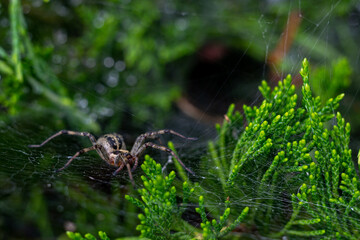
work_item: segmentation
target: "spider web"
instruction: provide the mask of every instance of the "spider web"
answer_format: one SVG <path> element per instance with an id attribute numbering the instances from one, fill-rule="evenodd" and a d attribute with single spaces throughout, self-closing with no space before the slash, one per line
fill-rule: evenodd
<path id="1" fill-rule="evenodd" d="M 342 1 L 334 1 L 313 15 L 302 11 L 309 9 L 307 1 L 298 0 L 290 3 L 282 3 L 281 8 L 276 1 L 267 1 L 266 6 L 252 5 L 250 10 L 258 13 L 245 18 L 248 24 L 256 27 L 259 34 L 251 33 L 247 36 L 239 29 L 239 34 L 247 37 L 247 41 L 237 43 L 243 50 L 229 57 L 229 61 L 213 63 L 206 67 L 200 64 L 193 65 L 204 70 L 188 76 L 192 78 L 202 74 L 201 91 L 195 86 L 187 86 L 190 102 L 178 102 L 175 114 L 164 123 L 165 128 L 174 130 L 186 136 L 199 138 L 194 142 L 168 135 L 160 137 L 160 144 L 165 145 L 168 140 L 174 141 L 177 152 L 185 164 L 197 174 L 189 178 L 200 185 L 208 179 L 215 180 L 219 177 L 208 169 L 216 167 L 200 164 L 208 151 L 208 141 L 218 139 L 214 125 L 222 119 L 227 105 L 232 102 L 245 103 L 251 106 L 257 105 L 261 100 L 257 87 L 262 79 L 273 80 L 292 74 L 295 82 L 303 57 L 307 57 L 316 64 L 325 66 L 331 72 L 331 59 L 344 55 L 350 59 L 354 72 L 357 73 L 360 53 L 358 44 L 352 45 L 352 50 L 339 35 L 345 31 L 350 31 L 347 35 L 359 40 L 359 4 L 353 4 L 347 14 L 341 15 Z M 80 149 L 90 146 L 88 139 L 74 136 L 60 136 L 39 149 L 28 149 L 27 144 L 38 144 L 60 129 L 55 129 L 44 122 L 11 120 L 0 121 L 0 230 L 0 238 L 4 239 L 25 237 L 29 239 L 41 237 L 45 238 L 62 236 L 66 230 L 96 233 L 99 229 L 107 232 L 112 238 L 117 237 L 139 235 L 136 231 L 138 210 L 123 198 L 125 194 L 135 195 L 126 171 L 122 171 L 117 177 L 112 176 L 114 169 L 101 160 L 95 151 L 79 156 L 67 169 L 60 173 L 55 173 L 54 170 L 60 168 Z M 269 199 L 280 203 L 272 211 L 284 211 L 288 206 L 289 211 L 279 215 L 275 222 L 265 226 L 275 232 L 282 228 L 291 214 L 291 205 L 289 197 L 291 186 L 290 176 L 283 176 L 277 194 L 264 191 L 261 199 L 254 199 L 246 193 L 252 190 L 249 186 L 243 186 L 242 198 L 231 199 L 232 208 L 241 209 L 246 206 L 253 208 L 264 208 L 258 200 Z M 178 21 L 179 28 L 185 28 L 189 22 L 210 19 L 210 24 L 228 19 L 225 23 L 236 22 L 238 15 L 220 15 L 207 5 L 201 6 L 212 11 L 198 10 L 176 9 L 174 4 L 167 2 L 161 13 L 167 16 L 169 21 Z M 116 112 L 121 112 L 125 117 L 132 118 L 147 125 L 144 131 L 157 130 L 157 124 L 148 123 L 141 113 L 131 112 L 121 104 L 112 102 L 88 89 L 75 86 L 69 81 L 62 81 L 68 88 L 76 87 L 79 93 L 77 101 L 80 107 L 91 108 L 90 104 L 84 96 L 92 96 L 104 106 L 100 111 L 102 115 L 110 117 Z M 274 64 L 268 58 L 273 54 L 294 9 L 298 11 L 302 22 L 294 41 L 285 37 L 285 41 L 293 41 L 289 49 L 279 52 L 285 64 L 272 71 L 277 77 L 269 74 Z M 340 109 L 344 116 L 357 131 L 356 117 L 352 117 L 352 112 L 356 110 L 359 86 L 358 74 L 352 74 L 352 88 L 347 90 L 348 95 Z M 224 198 L 216 186 L 205 188 L 208 198 L 205 205 L 209 218 L 215 215 L 224 208 Z M 164 174 L 176 169 L 168 154 L 154 150 L 145 152 L 163 165 Z M 106 13 L 108 8 L 117 8 L 120 12 L 135 11 L 123 3 L 88 1 L 86 5 L 101 5 Z M 260 63 L 254 72 L 240 73 L 240 67 L 248 61 L 247 55 L 255 56 Z M 222 47 L 210 44 L 204 47 L 194 58 L 214 54 Z M 104 73 L 107 85 L 98 86 L 98 91 L 116 85 L 117 81 L 110 72 Z M 122 58 L 117 63 L 112 55 L 104 58 L 104 69 L 110 66 L 121 68 Z M 254 160 L 253 172 L 245 177 L 254 182 L 263 166 L 259 166 Z M 189 222 L 199 227 L 200 218 L 190 210 L 187 217 Z M 222 70 L 217 77 L 223 81 L 215 82 L 211 68 L 216 65 L 220 65 Z M 137 135 L 123 132 L 129 150 Z M 139 166 L 133 174 L 137 187 L 142 187 L 140 178 L 142 172 Z M 257 229 L 248 230 L 250 238 L 268 238 L 260 235 Z M 357 153 L 358 139 L 354 134 L 351 144 L 353 152 Z M 127 76 L 127 85 L 136 84 L 139 79 Z M 248 77 L 256 80 L 238 83 L 236 79 Z M 59 32 L 55 37 L 58 41 L 65 38 L 64 32 Z M 101 24 L 103 14 L 99 14 L 99 19 L 94 19 L 94 24 Z M 239 90 L 238 95 L 226 95 L 232 89 Z M 349 29 L 336 29 L 338 21 Z M 260 53 L 253 52 L 255 46 L 261 46 Z M 40 1 L 34 1 L 30 7 L 41 5 Z M 194 107 L 195 114 L 189 113 L 189 107 Z M 281 196 L 277 199 L 271 199 L 274 195 Z M 76 5 L 82 1 L 75 1 L 71 3 Z M 278 10 L 267 11 L 278 6 Z M 91 59 L 86 63 L 92 65 Z M 55 1 L 59 6 L 66 7 Z M 197 205 L 193 202 L 192 209 Z"/>

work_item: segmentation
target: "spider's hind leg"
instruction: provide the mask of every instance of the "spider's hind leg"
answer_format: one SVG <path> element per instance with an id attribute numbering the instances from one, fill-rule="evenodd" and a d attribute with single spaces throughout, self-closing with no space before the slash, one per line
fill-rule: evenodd
<path id="1" fill-rule="evenodd" d="M 38 145 L 28 145 L 28 147 L 33 147 L 31 148 L 37 147 L 41 147 L 54 138 L 61 135 L 70 135 L 81 136 L 85 136 L 89 137 L 89 138 L 93 145 L 97 144 L 96 143 L 96 140 L 94 136 L 90 133 L 86 132 L 79 132 L 66 130 L 62 130 L 60 131 L 46 139 L 45 141 Z"/>

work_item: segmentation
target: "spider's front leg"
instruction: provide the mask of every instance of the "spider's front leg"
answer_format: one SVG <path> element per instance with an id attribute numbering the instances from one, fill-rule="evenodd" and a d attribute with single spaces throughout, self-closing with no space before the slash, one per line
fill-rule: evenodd
<path id="1" fill-rule="evenodd" d="M 89 138 L 93 145 L 97 144 L 96 143 L 96 140 L 94 136 L 90 133 L 86 132 L 79 132 L 66 130 L 62 130 L 60 131 L 46 139 L 45 141 L 38 145 L 29 145 L 27 146 L 33 148 L 37 147 L 41 147 L 54 138 L 61 135 L 70 135 L 81 136 L 85 136 L 89 137 Z"/>
<path id="2" fill-rule="evenodd" d="M 93 145 L 93 146 L 86 148 L 83 149 L 79 151 L 74 155 L 71 158 L 62 168 L 56 170 L 56 172 L 59 172 L 63 170 L 70 165 L 71 162 L 77 157 L 81 154 L 97 149 L 101 147 L 100 145 Z"/>
<path id="3" fill-rule="evenodd" d="M 143 144 L 134 155 L 135 158 L 137 159 L 145 150 L 145 149 L 150 147 L 156 149 L 167 152 L 168 153 L 172 155 L 182 166 L 185 169 L 190 173 L 195 176 L 194 172 L 185 166 L 184 164 L 176 154 L 170 149 L 166 147 L 162 146 L 160 146 L 151 142 L 146 142 L 148 143 Z M 133 169 L 134 170 L 137 165 L 137 161 L 136 161 L 134 166 Z"/>
<path id="4" fill-rule="evenodd" d="M 131 171 L 131 168 L 129 163 L 127 163 L 123 162 L 120 166 L 113 174 L 114 176 L 118 174 L 124 167 L 126 165 L 128 171 L 129 177 L 131 181 L 133 186 L 135 187 L 135 185 Z"/>
<path id="5" fill-rule="evenodd" d="M 166 134 L 172 134 L 185 139 L 190 140 L 196 140 L 196 138 L 190 137 L 186 137 L 179 133 L 169 129 L 164 129 L 162 130 L 150 132 L 147 132 L 138 136 L 132 148 L 131 153 L 133 155 L 137 154 L 136 153 L 143 144 L 146 139 L 154 139 L 159 137 L 159 135 Z"/>
<path id="6" fill-rule="evenodd" d="M 137 168 L 138 164 L 138 156 L 134 156 L 134 164 L 131 170 L 132 171 L 133 171 Z M 141 155 L 140 153 L 139 155 Z"/>

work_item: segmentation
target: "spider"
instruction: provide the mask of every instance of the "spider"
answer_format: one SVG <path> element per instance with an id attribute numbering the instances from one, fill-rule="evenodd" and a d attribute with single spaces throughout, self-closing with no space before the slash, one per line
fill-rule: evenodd
<path id="1" fill-rule="evenodd" d="M 126 166 L 128 170 L 130 180 L 134 186 L 133 178 L 131 172 L 137 168 L 138 163 L 138 159 L 147 148 L 152 148 L 167 152 L 173 156 L 182 166 L 186 170 L 193 175 L 195 174 L 188 168 L 184 164 L 172 150 L 166 147 L 150 142 L 143 143 L 147 139 L 154 139 L 159 137 L 159 135 L 168 133 L 190 140 L 196 140 L 196 138 L 186 137 L 172 130 L 166 129 L 152 132 L 147 132 L 138 136 L 130 152 L 126 148 L 122 135 L 116 133 L 106 134 L 97 139 L 90 133 L 86 132 L 79 132 L 66 130 L 62 130 L 51 136 L 39 145 L 29 145 L 28 147 L 34 148 L 37 147 L 41 147 L 54 138 L 61 135 L 68 135 L 85 136 L 89 138 L 92 143 L 92 146 L 83 149 L 74 154 L 62 168 L 55 170 L 58 172 L 68 167 L 73 160 L 81 154 L 94 150 L 96 150 L 101 158 L 110 165 L 117 167 L 116 171 L 112 174 L 115 175 L 119 172 Z"/>

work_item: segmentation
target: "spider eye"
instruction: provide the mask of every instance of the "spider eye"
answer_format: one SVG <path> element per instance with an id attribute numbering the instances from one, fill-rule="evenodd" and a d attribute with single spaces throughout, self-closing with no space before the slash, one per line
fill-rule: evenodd
<path id="1" fill-rule="evenodd" d="M 117 136 L 116 135 L 117 142 L 118 140 L 119 148 L 122 148 L 122 145 L 123 141 L 121 137 Z"/>
<path id="2" fill-rule="evenodd" d="M 117 145 L 115 139 L 112 137 L 107 137 L 107 141 L 110 145 L 112 147 L 110 148 L 117 149 Z"/>

